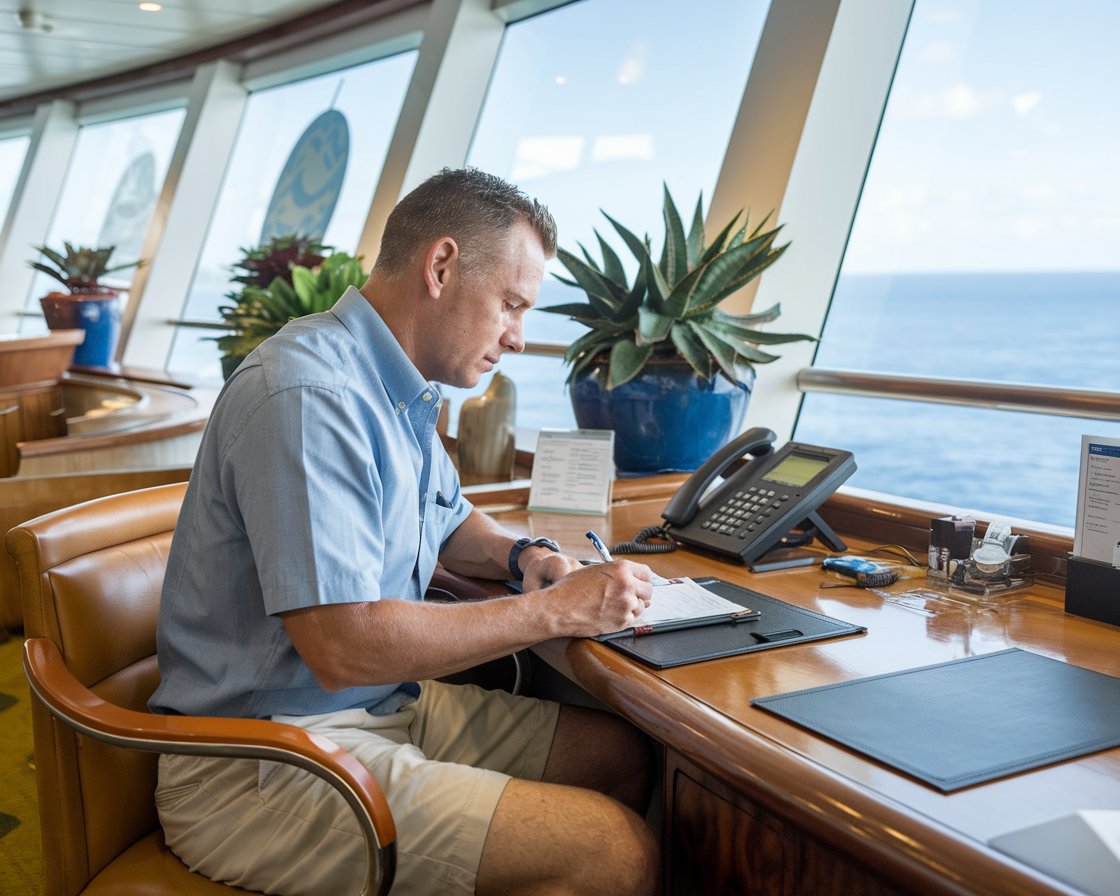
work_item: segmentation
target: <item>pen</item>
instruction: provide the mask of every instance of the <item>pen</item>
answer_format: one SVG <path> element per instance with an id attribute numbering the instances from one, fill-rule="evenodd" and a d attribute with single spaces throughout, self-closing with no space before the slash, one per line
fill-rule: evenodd
<path id="1" fill-rule="evenodd" d="M 592 543 L 597 553 L 604 562 L 612 562 L 613 558 L 597 534 L 592 530 L 588 530 L 585 535 Z"/>

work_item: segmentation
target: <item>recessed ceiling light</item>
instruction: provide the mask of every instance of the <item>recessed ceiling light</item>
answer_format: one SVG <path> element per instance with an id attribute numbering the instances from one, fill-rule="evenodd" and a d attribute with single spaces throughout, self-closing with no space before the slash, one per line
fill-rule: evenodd
<path id="1" fill-rule="evenodd" d="M 151 12 L 156 12 L 162 10 L 162 5 L 157 2 L 142 2 L 138 4 L 140 11 Z"/>

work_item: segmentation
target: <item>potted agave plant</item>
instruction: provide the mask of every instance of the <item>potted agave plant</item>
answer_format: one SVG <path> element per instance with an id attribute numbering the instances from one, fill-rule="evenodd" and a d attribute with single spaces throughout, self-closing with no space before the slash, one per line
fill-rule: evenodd
<path id="1" fill-rule="evenodd" d="M 582 428 L 615 430 L 615 463 L 622 475 L 694 470 L 740 429 L 755 379 L 754 365 L 778 359 L 758 346 L 812 340 L 813 336 L 772 332 L 759 327 L 779 318 L 779 305 L 756 313 L 733 315 L 719 306 L 781 257 L 789 244 L 774 246 L 781 227 L 765 230 L 769 215 L 754 228 L 738 212 L 709 243 L 705 235 L 701 196 L 687 232 L 667 187 L 662 208 L 666 238 L 659 258 L 655 260 L 649 236 L 641 238 L 603 212 L 639 265 L 631 281 L 619 256 L 596 230 L 602 262 L 580 245 L 582 258 L 561 248 L 557 257 L 571 276 L 557 279 L 584 292 L 587 301 L 551 306 L 540 310 L 568 316 L 590 329 L 566 350 L 565 361 L 571 367 L 567 380 L 577 424 Z"/>
<path id="2" fill-rule="evenodd" d="M 91 248 L 63 242 L 64 251 L 60 252 L 44 246 L 35 246 L 42 259 L 28 262 L 31 267 L 52 277 L 65 287 L 65 292 L 53 291 L 39 299 L 49 329 L 81 329 L 86 333 L 83 342 L 75 349 L 73 363 L 78 365 L 104 367 L 110 365 L 119 335 L 121 310 L 118 290 L 101 282 L 102 278 L 111 273 L 140 266 L 143 262 L 138 260 L 110 266 L 109 261 L 116 246 Z"/>
<path id="3" fill-rule="evenodd" d="M 239 290 L 226 294 L 233 304 L 218 307 L 218 311 L 230 332 L 216 339 L 220 350 L 223 376 L 228 378 L 250 352 L 292 319 L 327 310 L 332 307 L 348 286 L 361 286 L 366 278 L 361 258 L 338 252 L 310 238 L 295 236 L 274 237 L 259 247 L 244 251 L 245 255 L 234 267 L 245 271 L 232 279 L 243 286 Z"/>

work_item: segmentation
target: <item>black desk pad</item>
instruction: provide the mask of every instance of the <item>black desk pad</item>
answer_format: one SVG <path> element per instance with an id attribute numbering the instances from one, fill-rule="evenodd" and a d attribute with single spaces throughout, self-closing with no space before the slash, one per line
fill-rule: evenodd
<path id="1" fill-rule="evenodd" d="M 813 612 L 719 579 L 703 578 L 694 581 L 715 593 L 742 606 L 759 611 L 760 615 L 745 621 L 612 639 L 602 642 L 645 664 L 660 669 L 711 659 L 864 632 L 865 628 Z"/>
<path id="2" fill-rule="evenodd" d="M 1016 648 L 903 671 L 753 699 L 753 704 L 907 773 L 945 792 L 1004 777 L 1018 772 L 1120 745 L 1120 679 Z"/>

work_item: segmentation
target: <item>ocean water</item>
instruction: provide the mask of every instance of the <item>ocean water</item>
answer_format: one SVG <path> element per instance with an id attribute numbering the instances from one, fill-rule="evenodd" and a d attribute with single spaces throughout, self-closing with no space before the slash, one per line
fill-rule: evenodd
<path id="1" fill-rule="evenodd" d="M 879 372 L 1120 391 L 1120 272 L 1027 274 L 929 274 L 844 277 L 838 286 L 815 363 L 820 366 Z M 794 438 L 854 451 L 859 468 L 848 484 L 871 490 L 968 508 L 980 513 L 1069 527 L 1074 525 L 1081 435 L 1088 434 L 1120 438 L 1120 423 L 902 401 L 810 393 L 804 399 Z M 576 425 L 563 383 L 567 370 L 560 359 L 506 355 L 499 369 L 518 384 L 518 426 L 527 432 L 544 426 L 569 427 Z M 530 339 L 568 339 L 584 330 L 554 315 L 538 314 L 528 328 Z M 474 390 L 447 390 L 454 420 L 463 401 L 486 387 L 488 377 Z M 562 287 L 546 282 L 539 305 L 571 300 Z"/>
<path id="2" fill-rule="evenodd" d="M 864 276 L 842 278 L 837 289 L 815 363 L 820 366 L 880 372 L 1120 391 L 1120 273 L 1078 273 Z M 805 396 L 795 433 L 797 440 L 841 446 L 854 452 L 859 468 L 850 485 L 1065 527 L 1074 527 L 1082 434 L 1120 437 L 1120 423 L 916 402 L 812 394 Z"/>

